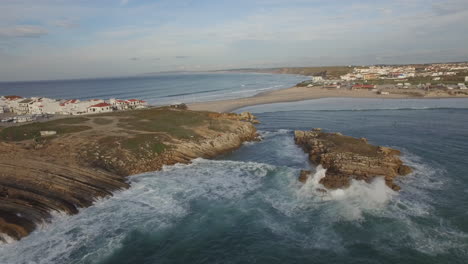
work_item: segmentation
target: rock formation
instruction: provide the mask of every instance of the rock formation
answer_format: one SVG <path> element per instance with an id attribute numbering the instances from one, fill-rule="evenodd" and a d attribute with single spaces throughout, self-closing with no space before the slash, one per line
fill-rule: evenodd
<path id="1" fill-rule="evenodd" d="M 358 139 L 337 133 L 326 133 L 321 131 L 321 129 L 315 129 L 311 131 L 295 131 L 295 143 L 301 147 L 309 156 L 310 161 L 327 169 L 326 176 L 319 182 L 327 188 L 331 189 L 344 188 L 349 186 L 352 179 L 361 180 L 368 182 L 379 176 L 384 176 L 387 185 L 394 190 L 398 190 L 401 188 L 393 182 L 394 178 L 400 175 L 405 175 L 412 172 L 411 168 L 403 164 L 399 157 L 400 151 L 386 147 L 381 147 L 368 144 L 365 138 Z M 304 182 L 307 178 L 307 172 L 301 172 L 300 180 Z"/>
<path id="2" fill-rule="evenodd" d="M 165 165 L 180 163 L 187 163 L 196 158 L 211 158 L 240 147 L 243 142 L 257 139 L 256 129 L 250 121 L 256 120 L 253 116 L 243 116 L 232 114 L 225 116 L 203 112 L 196 112 L 179 109 L 162 108 L 109 114 L 88 116 L 84 118 L 74 118 L 52 121 L 49 125 L 45 123 L 28 125 L 9 129 L 0 129 L 0 241 L 6 241 L 7 238 L 20 239 L 34 230 L 38 224 L 48 221 L 53 211 L 75 214 L 80 208 L 92 205 L 96 199 L 112 195 L 113 191 L 130 187 L 125 176 L 161 169 Z M 59 131 L 55 137 L 40 138 L 40 131 L 55 125 Z M 14 140 L 14 136 L 27 131 L 24 136 L 35 135 L 39 138 Z M 98 122 L 105 118 L 108 122 Z"/>

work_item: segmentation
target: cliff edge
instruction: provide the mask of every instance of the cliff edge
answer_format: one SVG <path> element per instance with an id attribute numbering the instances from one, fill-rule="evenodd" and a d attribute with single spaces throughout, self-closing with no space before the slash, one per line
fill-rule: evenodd
<path id="1" fill-rule="evenodd" d="M 257 134 L 254 126 L 255 118 L 249 114 L 238 115 L 234 114 L 223 115 L 207 112 L 199 112 L 167 108 L 151 108 L 151 109 L 60 119 L 52 121 L 5 128 L 0 130 L 0 241 L 8 241 L 26 236 L 40 224 L 49 220 L 53 211 L 76 214 L 80 208 L 87 207 L 99 198 L 109 196 L 115 191 L 129 187 L 125 176 L 161 169 L 165 165 L 180 163 L 187 163 L 196 158 L 211 158 L 240 147 L 243 142 L 257 139 Z M 52 131 L 56 133 L 48 133 L 43 131 Z"/>

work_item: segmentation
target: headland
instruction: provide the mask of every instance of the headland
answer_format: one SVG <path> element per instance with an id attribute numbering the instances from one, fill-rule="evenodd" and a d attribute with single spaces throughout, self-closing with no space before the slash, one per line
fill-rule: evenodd
<path id="1" fill-rule="evenodd" d="M 196 158 L 212 158 L 240 147 L 243 142 L 256 140 L 255 118 L 251 115 L 221 114 L 206 112 L 196 112 L 178 108 L 162 107 L 128 111 L 88 115 L 0 128 L 0 241 L 8 241 L 26 236 L 42 223 L 51 219 L 53 212 L 63 212 L 69 214 L 76 214 L 80 208 L 91 206 L 97 199 L 111 195 L 115 191 L 128 188 L 127 176 L 160 169 L 165 165 L 180 163 L 187 163 Z"/>

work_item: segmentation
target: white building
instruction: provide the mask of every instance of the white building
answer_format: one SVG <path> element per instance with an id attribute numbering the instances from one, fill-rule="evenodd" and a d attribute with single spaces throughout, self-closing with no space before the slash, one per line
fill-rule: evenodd
<path id="1" fill-rule="evenodd" d="M 87 108 L 87 112 L 90 113 L 98 113 L 111 112 L 113 111 L 112 106 L 111 104 L 103 102 L 104 103 L 99 103 L 91 106 Z"/>
<path id="2" fill-rule="evenodd" d="M 311 78 L 312 82 L 318 83 L 316 82 L 321 82 L 323 81 L 323 77 L 321 76 L 312 76 Z"/>
<path id="3" fill-rule="evenodd" d="M 135 99 L 130 99 L 126 101 L 128 105 L 129 108 L 134 109 L 142 108 L 146 107 L 147 103 L 146 101 Z"/>
<path id="4" fill-rule="evenodd" d="M 115 110 L 124 110 L 128 109 L 128 103 L 127 101 L 113 98 L 112 97 L 109 101 L 109 102 Z"/>
<path id="5" fill-rule="evenodd" d="M 468 84 L 468 76 L 465 77 L 465 82 L 467 82 Z"/>

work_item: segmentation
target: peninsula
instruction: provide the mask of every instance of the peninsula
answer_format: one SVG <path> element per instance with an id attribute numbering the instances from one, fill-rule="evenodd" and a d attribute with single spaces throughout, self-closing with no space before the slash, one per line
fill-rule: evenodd
<path id="1" fill-rule="evenodd" d="M 80 208 L 87 207 L 99 198 L 112 195 L 113 191 L 129 188 L 126 176 L 151 171 L 159 170 L 165 165 L 180 163 L 187 163 L 196 158 L 211 158 L 240 147 L 243 142 L 256 140 L 255 118 L 247 113 L 241 115 L 191 111 L 177 108 L 164 107 L 98 114 L 60 119 L 46 122 L 37 122 L 23 125 L 0 128 L 0 242 L 20 239 L 34 230 L 38 224 L 49 221 L 53 210 L 75 215 Z"/>

